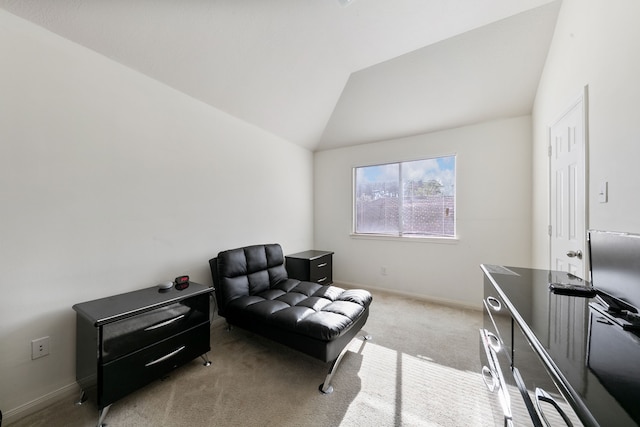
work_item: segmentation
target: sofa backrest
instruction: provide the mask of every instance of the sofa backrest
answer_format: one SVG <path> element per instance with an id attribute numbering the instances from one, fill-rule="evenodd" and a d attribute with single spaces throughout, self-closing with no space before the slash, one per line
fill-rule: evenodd
<path id="1" fill-rule="evenodd" d="M 222 315 L 226 305 L 231 301 L 242 296 L 254 295 L 267 290 L 279 282 L 288 278 L 284 263 L 284 256 L 280 244 L 265 244 L 244 247 L 220 252 L 216 258 L 210 260 L 210 264 L 217 298 L 218 308 Z"/>

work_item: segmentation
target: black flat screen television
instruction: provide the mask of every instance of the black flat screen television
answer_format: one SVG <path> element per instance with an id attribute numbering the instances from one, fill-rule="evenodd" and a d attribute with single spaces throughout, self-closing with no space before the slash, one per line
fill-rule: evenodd
<path id="1" fill-rule="evenodd" d="M 590 281 L 612 310 L 626 310 L 636 313 L 640 312 L 640 235 L 638 234 L 592 230 L 588 230 L 588 244 L 590 268 Z"/>

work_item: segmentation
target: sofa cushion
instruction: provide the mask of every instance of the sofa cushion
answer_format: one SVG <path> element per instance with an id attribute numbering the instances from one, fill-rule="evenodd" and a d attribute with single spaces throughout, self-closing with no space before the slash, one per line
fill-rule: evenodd
<path id="1" fill-rule="evenodd" d="M 217 302 L 223 306 L 235 299 L 242 296 L 253 295 L 268 290 L 271 286 L 287 279 L 287 274 L 284 264 L 284 256 L 279 244 L 268 244 L 266 245 L 256 245 L 219 252 L 217 260 L 218 264 L 220 295 L 221 301 Z"/>
<path id="2" fill-rule="evenodd" d="M 251 317 L 253 321 L 261 323 L 323 341 L 331 341 L 343 335 L 364 312 L 371 302 L 371 296 L 369 292 L 364 290 L 345 290 L 335 286 L 321 285 L 309 282 L 300 282 L 287 292 L 276 289 L 271 289 L 255 295 L 240 297 L 230 302 L 226 309 L 226 316 L 232 320 L 237 316 L 242 318 Z M 297 281 L 288 279 L 289 285 Z M 309 293 L 310 288 L 316 289 L 313 293 Z"/>

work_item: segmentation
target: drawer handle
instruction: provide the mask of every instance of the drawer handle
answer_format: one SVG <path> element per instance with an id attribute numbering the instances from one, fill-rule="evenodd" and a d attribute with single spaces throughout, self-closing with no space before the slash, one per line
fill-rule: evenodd
<path id="1" fill-rule="evenodd" d="M 323 278 L 317 280 L 318 283 L 323 282 L 327 280 L 327 277 L 323 277 Z"/>
<path id="2" fill-rule="evenodd" d="M 490 367 L 483 365 L 481 371 L 481 375 L 484 383 L 487 388 L 490 392 L 494 392 L 500 385 L 500 374 L 496 369 L 495 365 L 496 361 L 493 358 L 491 349 L 489 344 L 487 335 L 488 331 L 484 329 L 479 330 L 481 336 L 482 346 L 484 348 L 487 362 Z M 488 379 L 491 379 L 489 384 Z"/>
<path id="3" fill-rule="evenodd" d="M 148 331 L 163 327 L 168 325 L 172 323 L 185 317 L 184 315 L 180 315 L 174 318 L 148 327 L 143 330 Z"/>
<path id="4" fill-rule="evenodd" d="M 491 348 L 497 353 L 502 349 L 502 347 L 500 339 L 494 334 L 492 332 L 486 331 L 486 334 L 488 339 L 488 343 Z"/>
<path id="5" fill-rule="evenodd" d="M 174 356 L 186 348 L 186 346 L 182 346 L 176 350 L 157 359 L 145 364 L 145 367 L 149 367 L 158 363 L 160 363 Z"/>
<path id="6" fill-rule="evenodd" d="M 485 385 L 490 392 L 494 392 L 499 384 L 499 380 L 495 377 L 491 369 L 485 365 L 485 366 L 482 367 L 482 378 Z"/>
<path id="7" fill-rule="evenodd" d="M 563 410 L 558 404 L 552 396 L 547 393 L 543 388 L 537 387 L 535 391 L 536 401 L 536 407 L 541 417 L 547 426 L 551 427 L 551 425 L 546 418 L 543 410 L 541 406 L 541 402 L 550 403 L 557 411 L 561 416 L 565 422 L 567 426 L 573 427 L 573 425 Z"/>
<path id="8" fill-rule="evenodd" d="M 317 268 L 321 268 L 326 266 L 329 264 L 327 263 L 323 263 L 318 265 L 317 264 Z"/>
<path id="9" fill-rule="evenodd" d="M 500 311 L 501 309 L 501 301 L 496 298 L 492 296 L 490 296 L 486 298 L 486 300 L 489 306 L 495 311 Z"/>

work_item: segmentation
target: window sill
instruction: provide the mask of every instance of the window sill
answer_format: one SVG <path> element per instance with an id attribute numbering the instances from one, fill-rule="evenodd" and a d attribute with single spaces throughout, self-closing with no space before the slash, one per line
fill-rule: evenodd
<path id="1" fill-rule="evenodd" d="M 457 236 L 455 237 L 420 236 L 394 236 L 379 234 L 364 234 L 350 233 L 350 237 L 354 239 L 370 240 L 399 241 L 406 242 L 408 241 L 420 243 L 452 244 L 457 244 L 460 240 Z"/>

